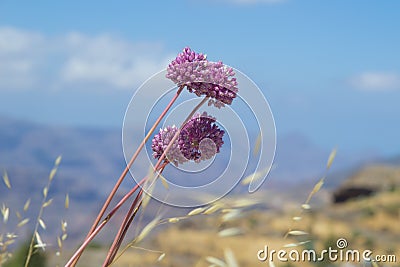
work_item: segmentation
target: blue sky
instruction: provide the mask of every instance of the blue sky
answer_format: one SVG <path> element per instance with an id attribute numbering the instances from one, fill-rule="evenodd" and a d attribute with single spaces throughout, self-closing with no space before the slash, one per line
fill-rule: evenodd
<path id="1" fill-rule="evenodd" d="M 49 124 L 106 127 L 121 127 L 124 112 L 135 89 L 150 76 L 163 68 L 185 45 L 207 54 L 210 60 L 221 60 L 245 73 L 262 89 L 270 104 L 275 117 L 278 137 L 282 134 L 294 132 L 304 134 L 317 144 L 325 148 L 337 147 L 350 151 L 373 151 L 389 156 L 400 153 L 400 26 L 400 1 L 330 0 L 269 0 L 171 1 L 64 1 L 27 2 L 2 0 L 0 6 L 0 114 Z"/>

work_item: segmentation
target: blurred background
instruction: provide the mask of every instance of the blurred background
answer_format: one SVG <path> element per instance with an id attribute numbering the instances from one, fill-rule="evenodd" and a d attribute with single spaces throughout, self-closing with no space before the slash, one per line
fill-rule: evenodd
<path id="1" fill-rule="evenodd" d="M 25 216 L 33 218 L 21 232 L 21 238 L 28 235 L 39 206 L 42 188 L 57 156 L 64 156 L 50 193 L 55 201 L 46 214 L 48 226 L 44 234 L 54 246 L 60 217 L 69 218 L 69 250 L 81 241 L 86 230 L 125 164 L 121 142 L 121 131 L 125 110 L 136 89 L 152 75 L 161 70 L 186 46 L 208 55 L 209 60 L 223 62 L 243 72 L 260 87 L 268 101 L 275 119 L 277 135 L 277 148 L 274 168 L 260 190 L 252 196 L 258 204 L 246 210 L 247 214 L 231 224 L 244 229 L 241 235 L 219 240 L 211 238 L 223 225 L 217 217 L 194 220 L 157 232 L 148 242 L 147 247 L 168 252 L 165 260 L 155 264 L 154 255 L 150 255 L 147 264 L 127 260 L 122 266 L 207 266 L 206 256 L 223 257 L 225 248 L 230 245 L 241 266 L 268 265 L 257 261 L 256 254 L 267 243 L 284 245 L 283 235 L 290 225 L 291 219 L 319 179 L 325 174 L 326 162 L 332 149 L 336 147 L 338 152 L 323 189 L 319 193 L 302 228 L 310 232 L 316 246 L 325 246 L 339 237 L 347 238 L 352 247 L 375 249 L 381 253 L 396 254 L 400 263 L 400 199 L 399 195 L 400 173 L 400 15 L 400 2 L 395 0 L 377 1 L 258 0 L 154 1 L 141 2 L 129 1 L 108 2 L 104 1 L 26 2 L 0 0 L 0 168 L 8 174 L 12 187 L 0 185 L 0 201 L 11 209 L 10 221 L 19 222 L 14 210 L 21 210 L 26 200 L 32 198 L 31 207 Z M 113 233 L 105 233 L 87 266 L 98 266 L 95 256 Z M 61 210 L 66 192 L 72 201 L 68 211 Z M 12 231 L 9 223 L 1 225 L 2 233 Z M 180 246 L 182 240 L 193 242 L 193 246 Z M 133 185 L 128 181 L 123 185 L 125 191 Z M 153 254 L 133 250 L 132 254 Z M 238 190 L 239 197 L 246 190 Z M 173 210 L 177 214 L 188 212 Z"/>

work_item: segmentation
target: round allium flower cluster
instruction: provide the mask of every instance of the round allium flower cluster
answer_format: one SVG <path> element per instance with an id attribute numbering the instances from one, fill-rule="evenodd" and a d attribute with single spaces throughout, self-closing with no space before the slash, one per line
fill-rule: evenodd
<path id="1" fill-rule="evenodd" d="M 196 53 L 187 47 L 168 65 L 166 77 L 170 79 L 178 85 L 186 85 L 189 91 L 194 93 L 198 96 L 204 95 L 211 98 L 209 105 L 213 104 L 217 107 L 220 107 L 226 104 L 230 105 L 238 92 L 237 83 L 233 69 L 224 65 L 222 62 L 210 62 L 207 60 L 205 55 Z"/>
<path id="2" fill-rule="evenodd" d="M 222 139 L 225 132 L 219 128 L 216 123 L 216 119 L 208 115 L 204 112 L 203 114 L 195 114 L 182 128 L 177 139 L 166 153 L 168 162 L 171 162 L 176 165 L 184 163 L 185 161 L 192 160 L 196 162 L 212 158 L 217 153 L 219 153 L 221 147 L 224 143 Z M 178 130 L 175 126 L 169 126 L 161 130 L 153 139 L 152 142 L 153 158 L 159 159 Z"/>
<path id="3" fill-rule="evenodd" d="M 216 119 L 208 115 L 204 112 L 203 114 L 197 114 L 192 117 L 183 127 L 180 134 L 179 139 L 179 146 L 184 156 L 189 160 L 193 160 L 197 162 L 203 160 L 212 158 L 216 153 L 219 153 L 220 149 L 224 142 L 223 142 L 222 138 L 224 134 L 224 131 L 220 129 L 215 123 Z"/>
<path id="4" fill-rule="evenodd" d="M 173 127 L 169 126 L 163 129 L 160 129 L 159 133 L 155 135 L 152 141 L 152 145 L 153 155 L 154 158 L 159 159 L 162 155 L 178 130 L 178 129 L 175 125 L 171 126 Z M 181 164 L 187 161 L 187 160 L 183 155 L 178 145 L 178 138 L 173 144 L 166 154 L 166 159 L 175 165 Z"/>

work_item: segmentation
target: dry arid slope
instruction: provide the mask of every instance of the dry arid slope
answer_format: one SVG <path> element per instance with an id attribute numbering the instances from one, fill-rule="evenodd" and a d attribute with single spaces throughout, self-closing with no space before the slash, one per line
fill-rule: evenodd
<path id="1" fill-rule="evenodd" d="M 354 173 L 337 189 L 342 189 L 347 186 L 364 185 L 379 185 L 390 184 L 390 186 L 381 186 L 372 195 L 353 198 L 341 203 L 335 203 L 328 201 L 321 206 L 321 201 L 333 198 L 332 193 L 324 190 L 319 191 L 311 203 L 311 208 L 303 212 L 301 221 L 293 222 L 292 217 L 300 215 L 302 202 L 283 198 L 281 206 L 265 203 L 269 208 L 244 209 L 242 215 L 235 219 L 222 222 L 223 210 L 210 215 L 200 215 L 166 225 L 148 237 L 146 241 L 140 244 L 143 249 L 131 248 L 116 262 L 114 266 L 213 266 L 206 259 L 210 256 L 224 260 L 224 251 L 231 250 L 239 266 L 269 266 L 268 262 L 262 262 L 257 259 L 257 252 L 266 245 L 271 249 L 279 250 L 286 244 L 308 241 L 305 245 L 295 248 L 300 251 L 304 248 L 314 247 L 317 252 L 329 247 L 336 248 L 336 240 L 344 237 L 348 243 L 348 249 L 371 250 L 376 255 L 397 255 L 397 263 L 380 264 L 377 266 L 400 266 L 400 204 L 399 167 L 382 165 L 366 166 Z M 84 255 L 81 266 L 99 266 L 106 252 L 104 248 L 91 249 Z M 328 262 L 311 263 L 307 262 L 285 263 L 274 261 L 275 266 L 330 266 Z M 238 228 L 243 233 L 232 236 L 221 237 L 217 234 L 222 230 L 229 228 Z M 301 236 L 283 238 L 289 228 L 309 233 Z M 371 266 L 360 263 L 334 262 L 334 266 Z M 157 261 L 162 252 L 165 256 L 161 261 Z M 267 202 L 272 200 L 265 196 Z"/>

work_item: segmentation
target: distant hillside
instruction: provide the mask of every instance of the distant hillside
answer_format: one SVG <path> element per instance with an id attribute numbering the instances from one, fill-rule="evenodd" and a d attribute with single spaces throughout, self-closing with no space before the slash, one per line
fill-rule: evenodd
<path id="1" fill-rule="evenodd" d="M 70 127 L 42 125 L 0 116 L 0 168 L 8 169 L 13 168 L 46 171 L 51 167 L 55 158 L 61 154 L 63 158 L 61 169 L 63 175 L 71 179 L 73 184 L 100 182 L 102 186 L 97 186 L 96 190 L 103 190 L 109 187 L 125 165 L 122 151 L 121 138 L 121 129 L 74 128 Z M 288 135 L 278 136 L 274 170 L 270 174 L 271 183 L 275 185 L 304 183 L 304 180 L 314 181 L 324 171 L 326 160 L 329 154 L 329 149 L 322 149 L 315 145 L 305 136 L 293 133 Z M 358 157 L 342 154 L 340 149 L 332 169 L 339 170 L 370 158 L 370 156 Z"/>
<path id="2" fill-rule="evenodd" d="M 121 146 L 120 135 L 120 131 L 116 130 L 92 129 L 57 127 L 35 124 L 28 122 L 16 120 L 0 117 L 0 167 L 8 169 L 13 168 L 24 169 L 28 169 L 32 171 L 47 171 L 52 165 L 55 159 L 58 155 L 62 155 L 63 158 L 61 170 L 64 175 L 76 183 L 92 183 L 100 180 L 104 185 L 111 184 L 113 178 L 124 165 L 124 161 Z"/>
<path id="3" fill-rule="evenodd" d="M 0 203 L 4 202 L 13 207 L 21 209 L 27 199 L 32 198 L 32 212 L 28 216 L 34 216 L 34 200 L 38 201 L 50 170 L 56 157 L 61 154 L 63 158 L 56 178 L 50 191 L 53 196 L 57 196 L 55 203 L 63 207 L 63 198 L 68 191 L 71 199 L 70 217 L 75 219 L 70 231 L 78 234 L 99 209 L 106 196 L 125 165 L 121 143 L 121 131 L 117 129 L 76 128 L 68 127 L 43 125 L 0 116 L 0 169 L 7 171 L 13 186 L 9 191 L 2 183 L 0 187 Z M 318 147 L 305 137 L 299 134 L 292 134 L 278 137 L 275 167 L 263 187 L 279 192 L 279 188 L 284 188 L 296 198 L 301 196 L 304 191 L 324 173 L 326 161 L 330 151 Z M 354 157 L 358 160 L 352 160 L 350 156 L 339 153 L 334 165 L 333 169 L 339 170 L 352 165 L 356 162 L 362 162 L 363 157 Z M 49 208 L 48 212 L 54 220 L 59 220 L 64 211 L 58 210 L 55 204 L 53 209 Z M 125 191 L 132 186 L 132 180 L 128 180 L 123 186 Z M 54 221 L 48 221 L 49 226 Z"/>
<path id="4" fill-rule="evenodd" d="M 277 195 L 281 204 L 268 209 L 258 208 L 253 210 L 237 209 L 239 215 L 226 221 L 226 213 L 222 210 L 209 215 L 199 215 L 160 227 L 149 235 L 140 246 L 146 249 L 129 248 L 114 266 L 127 266 L 131 265 L 140 266 L 196 266 L 201 267 L 211 266 L 206 257 L 224 259 L 224 254 L 227 249 L 231 250 L 239 266 L 270 266 L 265 262 L 260 262 L 257 258 L 257 252 L 267 246 L 269 250 L 278 250 L 283 249 L 288 252 L 294 249 L 300 252 L 306 249 L 314 249 L 319 253 L 324 249 L 336 249 L 338 239 L 345 240 L 349 246 L 345 249 L 362 251 L 369 250 L 375 255 L 396 255 L 396 263 L 387 263 L 377 266 L 399 266 L 400 240 L 400 194 L 399 190 L 378 192 L 370 197 L 353 199 L 341 204 L 326 203 L 319 207 L 312 202 L 310 210 L 303 211 L 297 221 L 293 221 L 293 216 L 300 215 L 302 201 L 292 201 L 286 191 L 281 194 L 271 195 L 269 191 L 264 191 L 264 202 L 269 203 Z M 362 262 L 353 262 L 329 261 L 314 263 L 308 261 L 302 262 L 285 263 L 275 260 L 275 266 L 279 267 L 292 266 L 303 266 L 307 267 L 318 266 L 369 266 Z M 88 266 L 99 266 L 104 258 L 107 251 L 104 247 L 88 250 L 81 260 L 88 262 Z M 304 231 L 305 233 L 284 238 L 289 229 Z M 302 241 L 303 245 L 283 247 L 289 244 L 293 245 Z M 162 252 L 165 256 L 159 263 L 157 260 Z M 175 214 L 167 213 L 166 217 L 175 217 Z M 234 203 L 236 199 L 232 198 L 228 203 Z M 316 198 L 323 192 L 317 192 Z M 375 175 L 380 176 L 376 169 Z M 225 235 L 220 235 L 225 230 Z"/>
<path id="5" fill-rule="evenodd" d="M 336 202 L 344 202 L 350 199 L 369 196 L 377 193 L 397 190 L 400 186 L 400 164 L 397 165 L 378 163 L 367 165 L 359 169 L 348 177 L 339 187 L 334 190 L 333 199 Z"/>
<path id="6" fill-rule="evenodd" d="M 361 186 L 373 189 L 377 191 L 389 191 L 396 187 L 400 187 L 400 164 L 396 165 L 380 164 L 372 164 L 364 167 L 359 170 L 348 178 L 341 186 L 344 187 L 361 187 Z"/>

